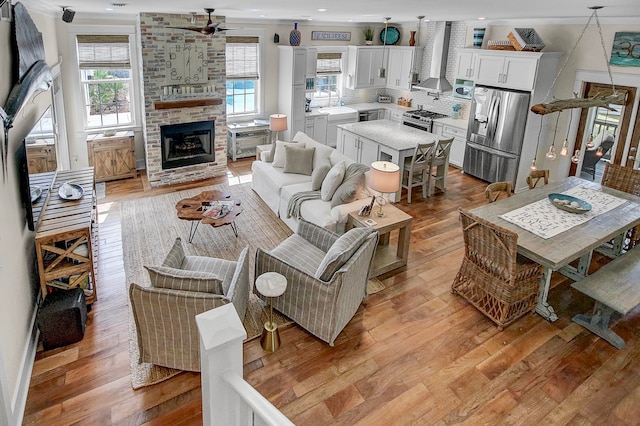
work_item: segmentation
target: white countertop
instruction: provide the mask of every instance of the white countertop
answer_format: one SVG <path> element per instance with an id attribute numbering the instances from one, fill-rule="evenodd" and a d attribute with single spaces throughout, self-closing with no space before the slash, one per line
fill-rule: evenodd
<path id="1" fill-rule="evenodd" d="M 431 141 L 438 141 L 439 137 L 433 133 L 427 132 L 410 127 L 394 121 L 386 120 L 374 120 L 338 125 L 338 127 L 369 139 L 377 143 L 399 151 L 406 149 L 414 149 L 418 143 L 423 143 Z"/>
<path id="2" fill-rule="evenodd" d="M 344 105 L 357 110 L 360 111 L 358 112 L 371 110 L 384 109 L 395 110 L 404 112 L 416 108 L 406 107 L 400 106 L 395 103 L 383 103 L 372 102 L 368 103 L 360 103 Z"/>

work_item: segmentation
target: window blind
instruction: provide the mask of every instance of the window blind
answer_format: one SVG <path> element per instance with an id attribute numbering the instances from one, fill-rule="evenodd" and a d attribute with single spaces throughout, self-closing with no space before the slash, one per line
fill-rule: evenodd
<path id="1" fill-rule="evenodd" d="M 337 74 L 341 74 L 341 61 L 342 53 L 336 53 L 322 52 L 317 54 L 317 58 L 316 73 L 322 75 Z"/>
<path id="2" fill-rule="evenodd" d="M 258 65 L 259 55 L 259 38 L 247 36 L 228 36 L 226 39 L 226 73 L 227 79 L 237 79 L 255 80 L 259 78 L 259 69 Z"/>
<path id="3" fill-rule="evenodd" d="M 102 68 L 115 69 L 131 69 L 129 35 L 77 35 L 78 62 L 81 69 L 98 69 Z"/>

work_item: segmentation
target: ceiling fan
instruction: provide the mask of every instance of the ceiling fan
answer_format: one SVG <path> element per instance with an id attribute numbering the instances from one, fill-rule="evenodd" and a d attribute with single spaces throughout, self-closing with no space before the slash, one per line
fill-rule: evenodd
<path id="1" fill-rule="evenodd" d="M 170 28 L 187 30 L 197 32 L 206 35 L 213 35 L 220 32 L 229 30 L 231 29 L 225 28 L 219 28 L 220 22 L 212 22 L 211 15 L 215 9 L 211 8 L 204 8 L 205 12 L 208 13 L 208 19 L 207 24 L 203 27 L 168 27 Z"/>

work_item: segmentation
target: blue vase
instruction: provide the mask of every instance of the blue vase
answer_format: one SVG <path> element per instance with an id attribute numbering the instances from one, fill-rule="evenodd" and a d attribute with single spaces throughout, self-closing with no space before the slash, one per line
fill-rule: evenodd
<path id="1" fill-rule="evenodd" d="M 290 33 L 289 41 L 291 46 L 299 46 L 301 41 L 301 33 L 297 28 L 298 24 L 294 22 L 294 28 Z"/>
<path id="2" fill-rule="evenodd" d="M 473 47 L 476 48 L 481 48 L 483 43 L 483 41 L 485 34 L 485 28 L 474 28 L 473 33 Z"/>

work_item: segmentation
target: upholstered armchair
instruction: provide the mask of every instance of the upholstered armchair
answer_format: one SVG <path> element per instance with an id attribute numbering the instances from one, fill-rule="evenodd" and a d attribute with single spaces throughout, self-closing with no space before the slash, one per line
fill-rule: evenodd
<path id="1" fill-rule="evenodd" d="M 255 265 L 255 278 L 266 272 L 278 272 L 287 278 L 287 287 L 284 294 L 276 298 L 265 298 L 254 288 L 254 292 L 269 303 L 273 303 L 273 307 L 319 338 L 333 346 L 335 339 L 353 317 L 366 294 L 367 282 L 379 234 L 370 228 L 354 228 L 341 236 L 301 219 L 296 232 L 269 252 L 257 249 Z"/>
<path id="2" fill-rule="evenodd" d="M 245 317 L 250 290 L 248 246 L 244 248 L 237 261 L 233 261 L 199 256 L 185 256 L 179 237 L 163 264 L 157 267 L 147 267 L 152 283 L 152 287 L 145 287 L 132 283 L 128 289 L 135 322 L 140 356 L 139 361 L 187 371 L 200 371 L 199 338 L 195 320 L 195 315 L 232 302 L 241 320 Z"/>

